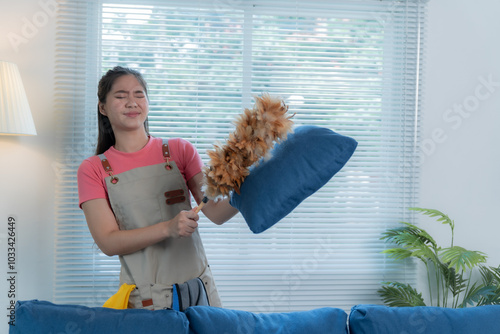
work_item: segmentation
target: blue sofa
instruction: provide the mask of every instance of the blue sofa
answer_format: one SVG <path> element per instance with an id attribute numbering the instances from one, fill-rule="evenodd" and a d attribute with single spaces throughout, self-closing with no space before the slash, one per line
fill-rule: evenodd
<path id="1" fill-rule="evenodd" d="M 378 305 L 355 305 L 349 314 L 338 308 L 320 308 L 308 311 L 283 313 L 270 313 L 260 314 L 242 311 L 204 306 L 191 307 L 184 312 L 179 312 L 172 310 L 117 310 L 98 307 L 94 308 L 74 305 L 59 305 L 44 301 L 32 300 L 17 302 L 14 323 L 10 327 L 10 333 L 118 333 L 122 334 L 133 333 L 218 334 L 263 334 L 268 333 L 285 334 L 326 334 L 330 333 L 373 334 L 425 334 L 500 333 L 500 306 L 485 306 L 462 309 L 452 309 L 433 307 L 392 308 Z"/>

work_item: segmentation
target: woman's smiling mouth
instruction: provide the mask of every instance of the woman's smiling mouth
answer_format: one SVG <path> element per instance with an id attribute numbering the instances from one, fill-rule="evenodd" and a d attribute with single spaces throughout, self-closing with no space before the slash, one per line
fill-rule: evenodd
<path id="1" fill-rule="evenodd" d="M 134 118 L 140 115 L 142 113 L 138 112 L 127 112 L 126 114 L 125 112 L 125 116 Z"/>

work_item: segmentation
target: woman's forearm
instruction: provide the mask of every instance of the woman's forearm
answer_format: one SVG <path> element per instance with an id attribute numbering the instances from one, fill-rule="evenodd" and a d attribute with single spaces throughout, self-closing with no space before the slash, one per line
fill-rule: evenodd
<path id="1" fill-rule="evenodd" d="M 229 204 L 229 198 L 225 198 L 218 201 L 209 200 L 206 205 L 203 206 L 202 211 L 206 217 L 216 224 L 220 225 L 227 221 L 238 213 L 238 210 L 233 207 Z M 195 199 L 197 203 L 201 202 L 204 196 L 202 191 L 203 175 L 201 172 L 192 177 L 188 182 L 188 186 Z"/>
<path id="2" fill-rule="evenodd" d="M 197 227 L 198 214 L 192 211 L 183 211 L 171 220 L 158 223 L 150 226 L 129 230 L 120 230 L 113 213 L 105 199 L 95 199 L 82 204 L 82 208 L 85 214 L 89 229 L 96 243 L 103 253 L 109 256 L 118 255 L 126 255 L 140 250 L 157 243 L 167 238 L 189 237 Z"/>
<path id="3" fill-rule="evenodd" d="M 238 213 L 238 210 L 233 207 L 229 204 L 229 198 L 225 198 L 216 202 L 214 201 L 210 201 L 203 207 L 202 211 L 206 217 L 216 224 L 220 225 L 224 223 L 230 219 Z"/>
<path id="4" fill-rule="evenodd" d="M 167 230 L 162 222 L 157 224 L 146 227 L 130 230 L 117 230 L 109 233 L 101 238 L 101 242 L 97 243 L 103 253 L 109 256 L 130 254 L 145 248 L 161 241 L 167 238 Z"/>

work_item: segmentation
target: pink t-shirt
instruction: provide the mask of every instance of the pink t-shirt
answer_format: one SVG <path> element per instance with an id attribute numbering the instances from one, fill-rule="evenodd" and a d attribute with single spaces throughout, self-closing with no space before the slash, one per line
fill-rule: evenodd
<path id="1" fill-rule="evenodd" d="M 161 138 L 150 137 L 150 139 L 144 148 L 136 152 L 130 153 L 121 152 L 112 147 L 104 153 L 113 171 L 114 176 L 129 170 L 150 165 L 159 164 L 164 162 L 162 151 L 162 146 L 163 142 Z M 109 175 L 105 172 L 100 159 L 98 156 L 93 156 L 84 160 L 79 167 L 77 175 L 78 182 L 79 206 L 88 200 L 101 198 L 108 199 L 107 189 L 105 179 Z M 203 166 L 202 160 L 193 145 L 187 141 L 179 138 L 175 138 L 168 141 L 171 159 L 169 160 L 175 162 L 186 182 L 201 171 Z"/>

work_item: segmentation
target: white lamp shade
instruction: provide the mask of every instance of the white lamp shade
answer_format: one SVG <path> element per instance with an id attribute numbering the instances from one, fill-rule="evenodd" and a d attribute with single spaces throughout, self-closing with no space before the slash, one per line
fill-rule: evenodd
<path id="1" fill-rule="evenodd" d="M 0 135 L 36 135 L 36 131 L 25 91 L 17 65 L 9 62 L 0 61 Z"/>

